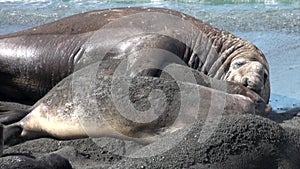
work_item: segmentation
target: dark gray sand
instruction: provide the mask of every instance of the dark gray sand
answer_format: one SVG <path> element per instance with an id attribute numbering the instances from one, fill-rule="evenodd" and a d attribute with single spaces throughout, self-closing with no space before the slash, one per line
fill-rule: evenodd
<path id="1" fill-rule="evenodd" d="M 297 169 L 300 165 L 300 158 L 299 154 L 300 144 L 300 136 L 299 127 L 300 119 L 297 115 L 297 109 L 284 114 L 271 114 L 269 119 L 254 115 L 243 115 L 227 116 L 204 122 L 199 121 L 181 130 L 175 132 L 167 136 L 162 139 L 147 146 L 140 145 L 134 142 L 126 141 L 110 138 L 91 139 L 91 138 L 66 141 L 60 141 L 49 139 L 40 139 L 26 142 L 22 144 L 4 149 L 4 157 L 0 158 L 0 168 L 6 169 L 25 168 L 68 168 L 68 160 L 74 169 L 103 168 L 184 168 L 245 169 L 274 169 Z"/>

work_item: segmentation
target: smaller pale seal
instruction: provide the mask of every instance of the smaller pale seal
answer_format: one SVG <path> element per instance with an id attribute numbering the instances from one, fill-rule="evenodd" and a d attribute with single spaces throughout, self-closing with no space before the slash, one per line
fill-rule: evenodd
<path id="1" fill-rule="evenodd" d="M 55 138 L 60 140 L 90 137 L 101 137 L 106 136 L 119 138 L 136 141 L 145 144 L 150 143 L 158 139 L 165 134 L 167 134 L 190 124 L 196 120 L 205 120 L 211 110 L 214 116 L 261 112 L 261 110 L 255 111 L 258 106 L 248 97 L 238 94 L 230 94 L 195 84 L 154 77 L 137 76 L 136 81 L 130 89 L 132 95 L 129 96 L 131 103 L 139 110 L 149 109 L 149 100 L 153 103 L 158 103 L 153 105 L 151 103 L 151 108 L 154 112 L 154 117 L 147 113 L 139 114 L 140 119 L 153 119 L 152 121 L 140 122 L 126 118 L 127 115 L 136 118 L 135 114 L 130 115 L 130 111 L 123 113 L 116 107 L 112 92 L 119 91 L 116 100 L 124 103 L 123 111 L 129 105 L 125 102 L 127 95 L 122 85 L 116 88 L 111 88 L 112 80 L 112 76 L 98 76 L 96 86 L 91 90 L 86 90 L 84 86 L 78 85 L 78 90 L 73 86 L 77 84 L 84 84 L 88 78 L 82 75 L 86 74 L 85 69 L 82 69 L 66 78 L 57 85 L 51 91 L 29 110 L 28 115 L 21 120 L 5 127 L 5 133 L 4 137 L 6 145 L 12 145 L 29 140 L 45 137 Z M 149 85 L 151 89 L 159 89 L 163 91 L 165 95 L 153 95 L 149 94 Z M 117 80 L 131 82 L 133 78 L 125 77 L 115 77 Z M 241 92 L 247 91 L 256 94 L 240 84 Z M 179 113 L 183 103 L 188 105 L 186 109 Z M 191 101 L 182 102 L 181 98 L 186 98 Z M 256 102 L 265 105 L 260 97 L 261 101 Z M 184 86 L 183 91 L 177 86 Z M 237 85 L 235 85 L 233 90 L 237 91 Z M 199 103 L 198 107 L 193 103 Z M 197 91 L 199 96 L 197 99 Z M 222 101 L 217 103 L 214 101 Z"/>

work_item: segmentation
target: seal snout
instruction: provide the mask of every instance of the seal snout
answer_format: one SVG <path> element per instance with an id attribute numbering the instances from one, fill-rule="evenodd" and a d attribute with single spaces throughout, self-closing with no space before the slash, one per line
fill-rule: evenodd
<path id="1" fill-rule="evenodd" d="M 242 78 L 241 81 L 242 85 L 250 89 L 251 90 L 255 91 L 256 93 L 260 93 L 262 90 L 263 85 L 262 82 L 261 84 L 262 80 L 259 76 L 246 76 Z"/>
<path id="2" fill-rule="evenodd" d="M 242 81 L 242 85 L 247 87 L 248 85 L 248 78 L 246 77 L 247 78 L 243 78 Z"/>
<path id="3" fill-rule="evenodd" d="M 244 57 L 239 57 L 231 61 L 228 73 L 226 77 L 226 80 L 239 83 L 258 94 L 263 97 L 267 102 L 269 93 L 268 95 L 269 76 L 268 67 L 264 64 L 252 58 Z"/>

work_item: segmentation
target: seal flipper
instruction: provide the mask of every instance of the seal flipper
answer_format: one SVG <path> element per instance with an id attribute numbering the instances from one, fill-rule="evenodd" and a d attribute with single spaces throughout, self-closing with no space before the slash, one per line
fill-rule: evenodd
<path id="1" fill-rule="evenodd" d="M 30 110 L 9 110 L 11 111 L 0 112 L 0 123 L 4 124 L 5 125 L 11 124 L 19 121 L 25 117 L 26 115 L 30 113 Z"/>
<path id="2" fill-rule="evenodd" d="M 45 136 L 38 132 L 32 131 L 28 131 L 24 130 L 23 125 L 22 127 L 22 122 L 18 122 L 10 125 L 4 126 L 3 136 L 4 142 L 4 146 L 13 146 L 24 142 L 28 140 L 31 140 L 43 137 L 52 138 L 50 137 L 45 135 Z M 27 133 L 29 132 L 30 134 Z"/>
<path id="3" fill-rule="evenodd" d="M 11 102 L 2 102 L 1 100 L 0 105 L 0 123 L 7 125 L 10 124 L 14 123 L 19 121 L 28 114 L 29 114 L 32 108 L 30 107 L 32 106 L 17 103 Z"/>
<path id="4" fill-rule="evenodd" d="M 30 108 L 32 106 L 23 104 L 12 102 L 0 101 L 0 112 L 8 111 L 13 110 L 26 110 Z"/>
<path id="5" fill-rule="evenodd" d="M 21 135 L 23 130 L 21 126 L 17 123 L 14 123 L 14 124 L 7 126 L 4 127 L 3 136 L 4 141 L 4 145 L 11 146 L 24 142 L 25 140 Z"/>

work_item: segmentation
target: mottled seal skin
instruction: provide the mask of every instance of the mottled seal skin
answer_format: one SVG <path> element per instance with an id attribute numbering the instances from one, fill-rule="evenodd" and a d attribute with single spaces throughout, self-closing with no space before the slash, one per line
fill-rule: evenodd
<path id="1" fill-rule="evenodd" d="M 147 41 L 143 36 L 140 42 L 145 44 L 150 43 L 167 50 L 173 51 L 178 48 L 186 52 L 181 51 L 175 52 L 187 65 L 213 78 L 241 83 L 259 94 L 268 103 L 270 93 L 269 80 L 269 70 L 267 61 L 261 51 L 251 43 L 226 32 L 213 27 L 195 18 L 180 12 L 168 9 L 158 8 L 115 8 L 88 12 L 67 17 L 57 21 L 22 31 L 5 35 L 0 35 L 0 78 L 1 82 L 0 87 L 0 99 L 4 101 L 10 101 L 29 104 L 33 104 L 50 90 L 55 85 L 64 78 L 79 68 L 95 62 L 99 58 L 95 57 L 87 58 L 84 54 L 86 49 L 93 50 L 99 50 L 99 44 L 95 45 L 89 44 L 84 47 L 83 46 L 97 31 L 109 24 L 135 14 L 163 14 L 170 18 L 175 17 L 192 26 L 194 30 L 179 33 L 178 37 L 182 37 L 186 38 L 182 46 L 167 46 L 163 43 L 173 43 L 170 38 L 166 41 L 161 39 L 156 42 L 155 37 Z M 147 20 L 141 20 L 137 17 L 132 21 L 134 26 L 141 28 L 148 26 Z M 161 18 L 157 17 L 151 26 L 155 28 L 164 25 L 166 18 Z M 167 27 L 166 30 L 172 29 L 174 32 L 164 33 L 176 39 L 176 26 L 172 25 L 172 27 Z M 135 47 L 139 44 L 133 44 L 132 41 L 138 41 L 133 33 L 132 39 L 126 42 L 130 44 L 129 48 Z M 245 64 L 232 64 L 238 57 L 247 60 Z M 111 39 L 98 39 L 104 44 L 110 43 Z M 112 31 L 110 34 L 118 33 Z M 106 49 L 105 46 L 101 49 Z M 85 59 L 89 61 L 82 61 Z"/>
<path id="2" fill-rule="evenodd" d="M 133 80 L 129 77 L 116 77 L 117 83 L 115 87 L 111 89 L 112 83 L 112 76 L 98 76 L 96 85 L 90 90 L 82 85 L 89 79 L 83 76 L 88 71 L 81 69 L 63 80 L 34 105 L 29 114 L 21 120 L 15 123 L 5 126 L 4 133 L 4 141 L 5 145 L 14 145 L 29 140 L 45 137 L 63 140 L 90 137 L 114 137 L 138 142 L 142 144 L 148 144 L 161 138 L 162 136 L 173 132 L 192 123 L 197 120 L 204 120 L 209 116 L 220 116 L 234 114 L 255 113 L 256 106 L 250 98 L 240 95 L 230 94 L 205 87 L 196 84 L 176 81 L 162 78 L 139 76 L 135 77 L 137 81 L 132 83 L 130 90 L 129 99 L 136 110 L 145 110 L 149 109 L 149 102 L 151 102 L 151 108 L 149 113 L 143 113 L 127 111 L 128 106 L 126 96 L 128 96 L 122 85 L 117 85 L 124 81 L 129 83 Z M 114 91 L 118 91 L 116 100 L 121 100 L 122 110 L 118 109 L 116 101 L 112 97 Z M 158 89 L 162 91 L 165 97 L 161 97 L 161 94 L 155 95 L 149 94 L 150 89 Z M 146 120 L 141 122 L 126 117 L 137 117 Z M 181 110 L 183 106 L 182 98 L 187 99 L 184 106 L 188 109 Z M 74 84 L 77 84 L 79 88 L 74 88 Z M 152 114 L 158 114 L 154 119 Z M 195 92 L 199 92 L 199 99 Z M 216 99 L 219 103 L 215 104 Z"/>
<path id="3" fill-rule="evenodd" d="M 106 70 L 99 69 L 93 82 L 89 83 L 91 80 L 86 74 L 90 73 L 96 66 L 93 64 L 75 72 L 61 81 L 33 106 L 26 111 L 19 112 L 25 116 L 19 122 L 17 118 L 7 119 L 4 131 L 4 141 L 5 145 L 14 145 L 29 140 L 45 137 L 61 140 L 91 137 L 102 137 L 106 136 L 120 138 L 138 142 L 142 144 L 147 144 L 160 139 L 163 135 L 168 134 L 192 123 L 196 120 L 205 120 L 209 116 L 220 116 L 232 114 L 246 114 L 244 113 L 264 115 L 266 105 L 261 97 L 254 92 L 243 86 L 228 82 L 224 89 L 224 81 L 214 79 L 213 81 L 199 72 L 192 69 L 187 71 L 193 71 L 197 83 L 177 81 L 169 77 L 162 78 L 142 76 L 135 76 L 137 82 L 132 84 L 133 77 L 126 76 L 114 77 L 117 82 L 112 83 L 113 76 L 109 75 L 102 75 Z M 149 109 L 149 100 L 151 100 L 151 110 L 161 115 L 156 117 L 152 122 L 137 122 L 131 119 L 127 119 L 125 116 L 132 113 L 125 107 L 131 104 L 135 106 L 135 110 L 146 111 Z M 149 96 L 149 90 L 158 89 L 163 91 L 165 95 L 159 95 Z M 140 119 L 153 119 L 150 112 L 142 115 L 138 112 L 136 112 Z M 125 81 L 132 86 L 129 90 L 133 94 L 127 94 L 126 89 L 120 82 Z M 186 71 L 185 66 L 177 66 L 176 71 Z M 210 82 L 214 84 L 215 89 L 202 86 L 205 85 L 210 85 Z M 116 102 L 112 97 L 113 95 L 118 96 L 120 103 Z M 121 110 L 116 107 L 116 104 L 123 106 Z M 236 94 L 232 94 L 232 89 Z M 115 91 L 120 91 L 117 93 L 112 93 Z M 181 114 L 178 113 L 182 110 Z"/>

